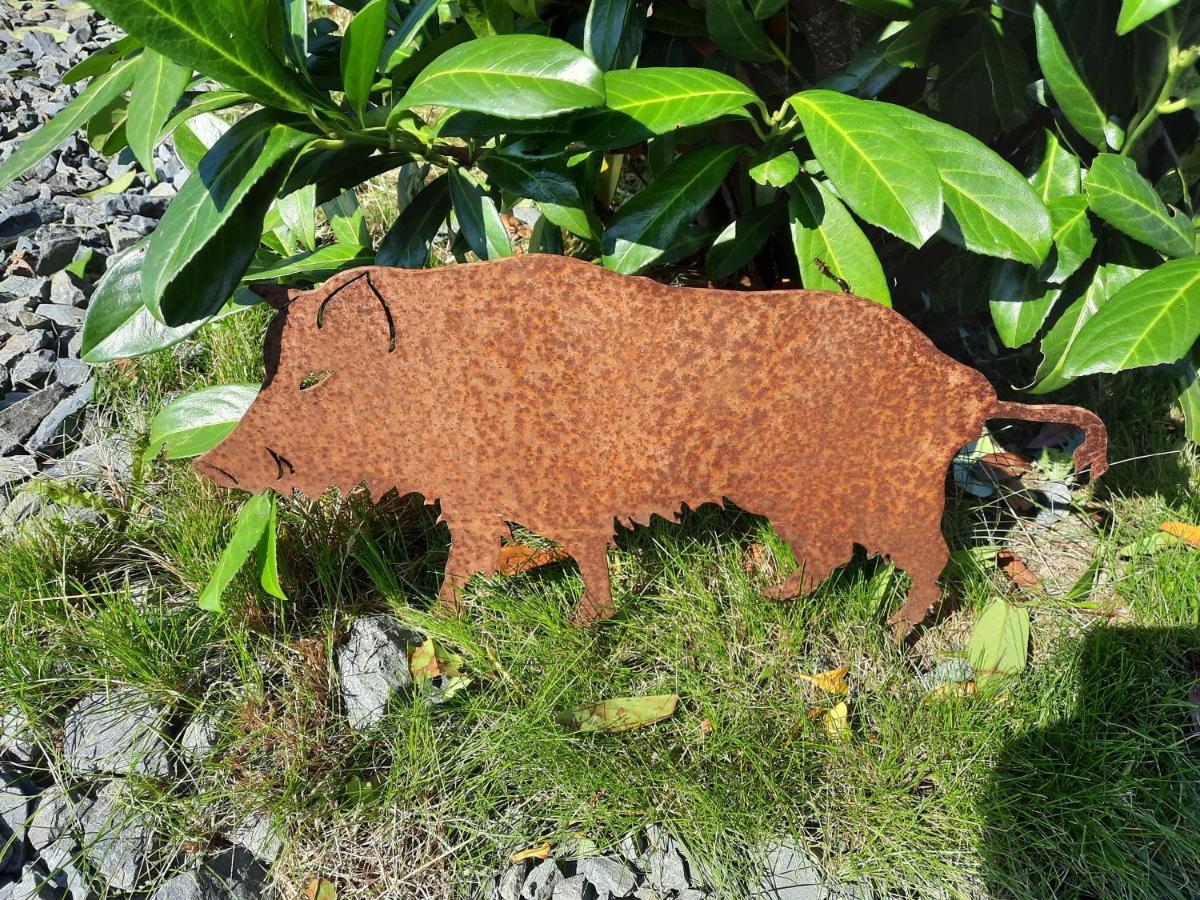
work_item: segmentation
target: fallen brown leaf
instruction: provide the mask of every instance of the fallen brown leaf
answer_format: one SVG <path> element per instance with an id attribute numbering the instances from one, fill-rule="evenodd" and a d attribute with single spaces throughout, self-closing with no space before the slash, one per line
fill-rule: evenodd
<path id="1" fill-rule="evenodd" d="M 1016 554 L 1009 550 L 1001 550 L 996 555 L 996 564 L 1017 587 L 1026 588 L 1033 588 L 1040 587 L 1040 580 Z"/>
<path id="2" fill-rule="evenodd" d="M 1009 452 L 998 452 L 983 455 L 979 458 L 980 462 L 999 470 L 1008 476 L 1018 476 L 1029 470 L 1032 466 L 1032 460 L 1020 454 Z"/>

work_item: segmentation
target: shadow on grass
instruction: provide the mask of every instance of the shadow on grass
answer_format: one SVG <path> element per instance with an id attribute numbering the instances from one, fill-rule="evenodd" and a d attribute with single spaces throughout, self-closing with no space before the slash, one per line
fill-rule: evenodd
<path id="1" fill-rule="evenodd" d="M 991 896 L 1030 898 L 1195 898 L 1200 890 L 1200 736 L 1189 715 L 1188 694 L 1200 671 L 1200 628 L 1098 627 L 1089 634 L 1081 649 L 1074 674 L 1079 689 L 1071 717 L 1023 732 L 1006 745 L 980 803 L 988 816 L 981 850 Z"/>

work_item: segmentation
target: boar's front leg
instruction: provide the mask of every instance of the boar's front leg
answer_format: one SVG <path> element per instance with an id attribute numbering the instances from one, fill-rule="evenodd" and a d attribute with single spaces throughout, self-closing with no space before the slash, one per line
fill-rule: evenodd
<path id="1" fill-rule="evenodd" d="M 907 602 L 888 620 L 894 629 L 897 640 L 903 641 L 908 635 L 912 628 L 924 621 L 941 600 L 941 593 L 937 580 L 949 560 L 950 552 L 940 530 L 939 521 L 932 536 L 921 542 L 912 544 L 908 548 L 892 554 L 892 561 L 909 575 L 910 587 Z"/>
<path id="2" fill-rule="evenodd" d="M 578 565 L 584 585 L 584 594 L 570 620 L 576 625 L 587 626 L 611 617 L 616 611 L 612 598 L 607 553 L 607 540 L 602 539 L 597 541 L 584 541 L 577 544 L 567 542 L 566 546 Z"/>
<path id="3" fill-rule="evenodd" d="M 497 570 L 499 555 L 499 533 L 485 527 L 465 523 L 451 526 L 451 542 L 445 572 L 445 576 L 439 595 L 439 601 L 434 610 L 435 614 L 448 617 L 460 614 L 462 610 L 461 593 L 472 576 L 481 572 L 489 576 Z"/>

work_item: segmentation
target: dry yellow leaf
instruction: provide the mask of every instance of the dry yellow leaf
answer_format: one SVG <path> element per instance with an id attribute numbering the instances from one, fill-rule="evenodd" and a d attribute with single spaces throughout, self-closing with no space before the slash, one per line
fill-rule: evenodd
<path id="1" fill-rule="evenodd" d="M 821 720 L 826 733 L 839 740 L 849 740 L 851 735 L 848 717 L 848 706 L 844 701 L 839 703 L 827 710 Z"/>
<path id="2" fill-rule="evenodd" d="M 848 691 L 846 680 L 849 670 L 847 665 L 836 669 L 822 672 L 815 675 L 799 674 L 800 678 L 831 694 L 844 694 Z"/>
<path id="3" fill-rule="evenodd" d="M 515 864 L 530 859 L 537 859 L 544 860 L 550 855 L 551 845 L 548 841 L 540 845 L 519 851 L 511 855 L 510 861 Z"/>
<path id="4" fill-rule="evenodd" d="M 978 691 L 975 681 L 953 681 L 939 683 L 925 695 L 925 700 L 933 700 L 964 696 L 975 696 Z"/>
<path id="5" fill-rule="evenodd" d="M 1176 521 L 1167 521 L 1160 524 L 1160 530 L 1184 541 L 1194 547 L 1200 548 L 1200 526 Z"/>
<path id="6" fill-rule="evenodd" d="M 336 900 L 337 893 L 335 885 L 327 879 L 321 878 L 317 876 L 312 876 L 307 880 L 304 890 L 304 894 L 305 900 Z"/>

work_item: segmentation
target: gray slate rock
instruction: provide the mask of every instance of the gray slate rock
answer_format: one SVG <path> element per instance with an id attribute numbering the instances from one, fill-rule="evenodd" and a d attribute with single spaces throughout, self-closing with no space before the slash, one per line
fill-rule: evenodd
<path id="1" fill-rule="evenodd" d="M 826 900 L 829 894 L 820 872 L 804 850 L 789 839 L 768 845 L 763 854 L 762 872 L 757 892 L 751 895 L 758 900 Z"/>
<path id="2" fill-rule="evenodd" d="M 225 886 L 234 900 L 260 900 L 267 895 L 264 889 L 268 873 L 267 868 L 246 849 L 239 847 L 231 847 L 205 860 L 203 868 L 218 878 Z"/>
<path id="3" fill-rule="evenodd" d="M 559 882 L 553 891 L 552 900 L 594 900 L 596 893 L 589 882 L 581 875 L 576 874 Z"/>
<path id="4" fill-rule="evenodd" d="M 211 717 L 203 713 L 199 713 L 192 718 L 185 727 L 179 737 L 179 744 L 182 752 L 191 762 L 198 762 L 208 758 L 215 748 L 219 737 L 218 723 Z"/>
<path id="5" fill-rule="evenodd" d="M 554 859 L 547 859 L 534 866 L 523 884 L 521 895 L 522 900 L 551 900 L 554 890 L 564 879 Z"/>
<path id="6" fill-rule="evenodd" d="M 58 303 L 45 303 L 37 306 L 35 310 L 36 314 L 62 327 L 79 328 L 84 324 L 85 311 L 73 305 Z"/>
<path id="7" fill-rule="evenodd" d="M 16 763 L 29 764 L 35 761 L 38 755 L 38 750 L 34 734 L 28 721 L 18 708 L 14 707 L 0 715 L 0 754 Z M 23 459 L 26 463 L 16 462 L 14 468 L 36 471 L 36 464 L 32 457 L 8 457 L 0 459 L 0 489 L 6 485 L 6 464 Z M 13 469 L 7 469 L 10 475 Z"/>
<path id="8" fill-rule="evenodd" d="M 28 385 L 39 387 L 45 383 L 47 377 L 55 367 L 56 357 L 53 351 L 46 349 L 41 349 L 27 354 L 19 359 L 12 368 L 10 377 L 13 385 Z"/>
<path id="9" fill-rule="evenodd" d="M 223 881 L 207 869 L 201 869 L 197 871 L 183 873 L 172 878 L 163 884 L 150 896 L 150 900 L 226 900 L 234 896 Z"/>
<path id="10" fill-rule="evenodd" d="M 623 898 L 631 896 L 636 886 L 636 880 L 633 872 L 623 860 L 612 856 L 583 857 L 577 863 L 577 874 L 581 875 L 595 887 L 600 898 Z"/>
<path id="11" fill-rule="evenodd" d="M 17 485 L 36 474 L 38 469 L 35 458 L 30 455 L 15 455 L 17 456 L 0 457 L 0 488 Z M 8 721 L 7 717 L 12 714 L 6 713 L 4 719 L 0 721 L 0 753 L 7 743 L 6 737 L 8 733 Z"/>
<path id="12" fill-rule="evenodd" d="M 45 226 L 35 231 L 32 237 L 37 252 L 37 262 L 34 267 L 36 274 L 46 276 L 56 272 L 70 264 L 80 243 L 80 238 L 76 232 L 59 226 Z"/>
<path id="13" fill-rule="evenodd" d="M 50 282 L 49 302 L 53 304 L 72 306 L 84 306 L 87 301 L 87 296 L 77 284 L 74 278 L 69 272 L 59 271 L 52 276 Z"/>
<path id="14" fill-rule="evenodd" d="M 45 871 L 38 867 L 28 865 L 23 868 L 20 880 L 7 888 L 0 888 L 0 898 L 7 900 L 62 900 L 64 892 Z"/>
<path id="15" fill-rule="evenodd" d="M 502 873 L 492 894 L 496 900 L 521 900 L 521 892 L 530 867 L 529 861 L 523 861 L 512 865 Z"/>
<path id="16" fill-rule="evenodd" d="M 166 717 L 162 705 L 155 702 L 139 689 L 127 687 L 88 695 L 67 714 L 64 732 L 64 758 L 69 768 L 76 773 L 95 772 L 114 774 L 139 774 L 166 778 L 170 775 L 170 764 L 165 737 Z"/>
<path id="17" fill-rule="evenodd" d="M 94 380 L 89 380 L 58 402 L 25 441 L 25 447 L 30 453 L 39 454 L 56 455 L 62 450 L 65 443 L 78 435 L 81 426 L 79 421 L 80 415 L 92 400 Z"/>
<path id="18" fill-rule="evenodd" d="M 687 865 L 683 854 L 678 844 L 667 832 L 657 825 L 649 825 L 646 830 L 648 848 L 641 861 L 641 866 L 646 872 L 647 883 L 652 887 L 661 891 L 678 891 L 687 890 L 690 886 L 687 873 Z"/>
<path id="19" fill-rule="evenodd" d="M 95 797 L 86 807 L 81 818 L 84 856 L 110 888 L 121 891 L 133 891 L 140 885 L 147 868 L 147 858 L 154 852 L 157 842 L 157 835 L 151 823 L 129 803 L 125 785 L 119 779 L 104 783 Z"/>
<path id="20" fill-rule="evenodd" d="M 388 702 L 399 691 L 408 689 L 411 685 L 407 647 L 421 643 L 421 636 L 403 627 L 390 616 L 375 616 L 357 619 L 352 625 L 348 641 L 337 650 L 336 659 L 341 682 L 342 697 L 350 725 L 357 730 L 367 730 L 378 724 L 385 715 Z"/>
<path id="21" fill-rule="evenodd" d="M 32 786 L 22 774 L 7 766 L 0 766 L 0 821 L 10 834 L 14 835 L 17 841 L 24 840 L 32 813 L 32 797 L 34 790 Z"/>
<path id="22" fill-rule="evenodd" d="M 14 335 L 6 340 L 0 347 L 0 365 L 8 366 L 13 364 L 16 360 L 28 353 L 49 346 L 51 339 L 49 333 L 41 329 L 34 329 Z"/>
<path id="23" fill-rule="evenodd" d="M 53 870 L 65 869 L 73 864 L 79 852 L 79 846 L 75 836 L 79 823 L 79 812 L 76 801 L 57 786 L 45 789 L 38 799 L 37 805 L 27 829 L 27 839 L 43 861 Z"/>
<path id="24" fill-rule="evenodd" d="M 55 365 L 54 376 L 58 383 L 70 388 L 78 387 L 86 382 L 91 374 L 91 367 L 80 359 L 60 358 Z"/>
<path id="25" fill-rule="evenodd" d="M 51 384 L 0 410 L 0 430 L 10 433 L 19 441 L 26 441 L 54 411 L 67 395 L 67 389 L 59 385 Z M 29 452 L 36 452 L 33 447 L 27 446 Z"/>
<path id="26" fill-rule="evenodd" d="M 45 506 L 45 498 L 43 494 L 33 491 L 27 490 L 19 493 L 8 503 L 4 507 L 3 511 L 0 515 L 0 529 L 11 529 L 36 515 Z"/>
<path id="27" fill-rule="evenodd" d="M 229 835 L 229 840 L 234 844 L 246 849 L 257 859 L 267 864 L 275 863 L 284 845 L 267 811 L 254 811 L 243 820 Z"/>

